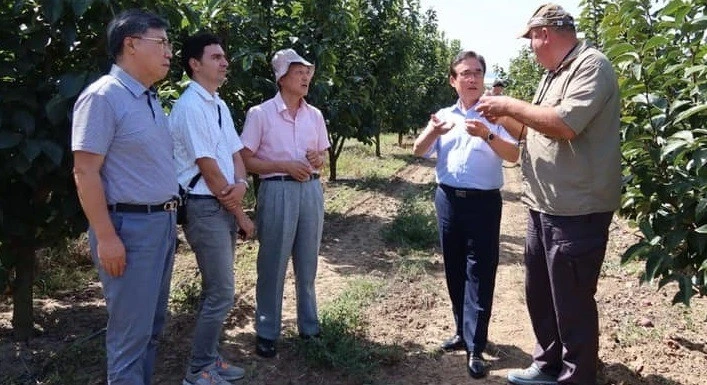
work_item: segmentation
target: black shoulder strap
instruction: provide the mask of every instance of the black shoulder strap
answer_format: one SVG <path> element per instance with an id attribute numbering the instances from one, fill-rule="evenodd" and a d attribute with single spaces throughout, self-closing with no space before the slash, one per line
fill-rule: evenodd
<path id="1" fill-rule="evenodd" d="M 192 178 L 188 186 L 189 191 L 190 190 L 194 188 L 201 176 L 201 173 L 199 172 Z"/>

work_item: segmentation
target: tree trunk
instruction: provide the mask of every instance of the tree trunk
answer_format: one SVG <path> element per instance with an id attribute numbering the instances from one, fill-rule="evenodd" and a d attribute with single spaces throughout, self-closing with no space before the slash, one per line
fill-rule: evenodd
<path id="1" fill-rule="evenodd" d="M 15 250 L 18 254 L 17 262 L 15 266 L 15 278 L 13 284 L 13 316 L 12 323 L 15 337 L 18 341 L 27 342 L 32 336 L 34 328 L 33 323 L 33 285 L 34 279 L 36 258 L 34 248 L 30 247 L 19 247 Z"/>
<path id="2" fill-rule="evenodd" d="M 403 138 L 404 134 L 401 132 L 399 132 L 398 135 L 398 146 L 402 148 L 403 144 Z"/>
<path id="3" fill-rule="evenodd" d="M 377 131 L 375 137 L 375 151 L 376 157 L 381 157 L 380 142 L 380 135 L 381 137 L 380 131 Z"/>
<path id="4" fill-rule="evenodd" d="M 337 160 L 336 151 L 334 147 L 335 146 L 331 146 L 328 151 L 329 155 L 329 180 L 332 181 L 336 181 L 337 175 Z"/>

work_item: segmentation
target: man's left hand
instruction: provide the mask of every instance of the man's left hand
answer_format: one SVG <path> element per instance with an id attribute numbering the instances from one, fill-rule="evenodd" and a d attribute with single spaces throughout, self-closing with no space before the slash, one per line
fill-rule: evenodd
<path id="1" fill-rule="evenodd" d="M 217 198 L 221 204 L 225 207 L 230 211 L 236 207 L 240 206 L 246 191 L 245 185 L 241 183 L 235 184 L 230 184 L 220 191 L 219 195 Z"/>
<path id="2" fill-rule="evenodd" d="M 490 130 L 481 120 L 475 119 L 465 119 L 466 130 L 470 135 L 478 137 L 485 139 L 489 136 Z"/>

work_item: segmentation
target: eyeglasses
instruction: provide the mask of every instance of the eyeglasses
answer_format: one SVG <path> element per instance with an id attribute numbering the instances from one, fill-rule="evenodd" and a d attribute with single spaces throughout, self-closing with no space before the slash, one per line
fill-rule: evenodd
<path id="1" fill-rule="evenodd" d="M 480 78 L 484 76 L 484 73 L 481 71 L 475 71 L 467 70 L 460 73 L 458 74 L 463 78 L 469 78 L 473 77 Z"/>
<path id="2" fill-rule="evenodd" d="M 160 38 L 141 36 L 131 36 L 131 38 L 135 38 L 136 39 L 152 41 L 157 43 L 162 46 L 163 49 L 171 52 L 173 47 L 172 42 L 171 42 L 166 38 Z"/>

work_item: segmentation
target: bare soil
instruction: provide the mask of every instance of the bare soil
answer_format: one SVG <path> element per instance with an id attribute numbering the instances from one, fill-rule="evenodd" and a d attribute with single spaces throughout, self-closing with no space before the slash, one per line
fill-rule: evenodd
<path id="1" fill-rule="evenodd" d="M 372 376 L 377 384 L 417 384 L 504 383 L 509 369 L 526 366 L 530 361 L 534 340 L 525 306 L 522 255 L 527 212 L 520 202 L 520 176 L 517 168 L 506 168 L 500 259 L 490 334 L 491 344 L 486 354 L 492 364 L 489 378 L 473 381 L 466 373 L 463 353 L 441 353 L 436 347 L 453 332 L 453 322 L 439 250 L 430 250 L 431 257 L 422 279 L 404 280 L 397 273 L 398 251 L 382 239 L 383 228 L 396 216 L 397 206 L 403 195 L 434 181 L 432 163 L 415 160 L 397 172 L 388 184 L 379 189 L 360 191 L 345 213 L 327 218 L 319 265 L 317 288 L 319 304 L 323 304 L 339 295 L 352 277 L 376 277 L 387 281 L 386 290 L 364 313 L 368 322 L 366 339 L 373 344 L 398 346 L 403 352 L 403 359 L 384 366 Z M 694 298 L 691 308 L 670 304 L 677 287 L 669 285 L 659 291 L 654 285 L 639 285 L 640 265 L 619 266 L 620 254 L 635 241 L 635 233 L 620 219 L 616 217 L 611 228 L 610 246 L 596 297 L 600 313 L 600 380 L 606 384 L 695 385 L 707 382 L 707 298 Z M 104 358 L 82 355 L 82 347 L 100 343 L 106 315 L 98 283 L 81 290 L 36 300 L 37 325 L 41 332 L 28 346 L 11 342 L 10 318 L 12 309 L 7 301 L 0 303 L 0 381 L 6 377 L 5 383 L 53 383 L 42 377 L 57 356 L 70 352 L 74 355 L 67 363 L 91 374 L 91 384 L 104 383 Z M 261 359 L 253 353 L 254 288 L 251 280 L 239 286 L 236 304 L 226 324 L 222 346 L 224 356 L 247 369 L 246 384 L 361 384 L 361 379 L 348 377 L 335 370 L 309 366 L 295 349 L 296 317 L 292 271 L 290 267 L 283 306 L 284 333 L 277 358 Z M 187 361 L 194 315 L 177 313 L 171 316 L 161 349 L 154 384 L 180 384 Z M 183 249 L 177 261 L 175 274 L 194 271 L 194 263 L 190 253 Z M 247 272 L 237 272 L 237 280 Z M 250 243 L 242 247 L 256 247 Z"/>

